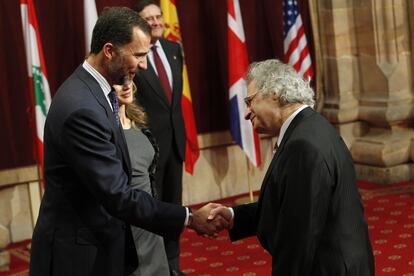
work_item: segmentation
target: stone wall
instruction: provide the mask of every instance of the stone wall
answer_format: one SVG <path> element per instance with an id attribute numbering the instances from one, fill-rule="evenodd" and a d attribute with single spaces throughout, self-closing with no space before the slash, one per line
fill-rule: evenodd
<path id="1" fill-rule="evenodd" d="M 413 3 L 409 0 L 355 0 L 351 1 L 333 0 L 311 0 L 313 26 L 318 40 L 315 44 L 320 46 L 318 65 L 323 76 L 321 85 L 324 98 L 322 112 L 337 128 L 346 141 L 352 153 L 356 166 L 357 174 L 359 179 L 385 184 L 413 180 L 413 168 L 411 146 L 414 133 L 411 127 L 413 115 L 412 71 L 413 67 L 413 42 L 414 20 L 409 15 L 414 12 Z"/>
<path id="2" fill-rule="evenodd" d="M 41 194 L 37 166 L 26 167 L 8 170 L 4 171 L 0 171 L 0 271 L 6 270 L 10 261 L 10 256 L 8 251 L 4 250 L 10 242 L 16 242 L 31 238 L 34 224 L 38 214 Z"/>

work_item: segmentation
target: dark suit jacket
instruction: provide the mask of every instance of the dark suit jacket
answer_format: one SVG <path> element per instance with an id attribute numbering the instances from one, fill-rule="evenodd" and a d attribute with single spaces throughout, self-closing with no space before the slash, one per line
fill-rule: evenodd
<path id="1" fill-rule="evenodd" d="M 320 115 L 310 108 L 306 108 L 297 115 L 289 126 L 264 178 L 258 202 L 236 207 L 234 227 L 230 232 L 231 239 L 234 240 L 253 235 L 257 235 L 262 245 L 272 256 L 272 275 L 278 275 L 353 276 L 363 276 L 374 275 L 374 261 L 361 199 L 357 188 L 353 160 L 345 144 L 334 128 Z"/>
<path id="2" fill-rule="evenodd" d="M 174 138 L 173 146 L 176 146 L 179 156 L 183 162 L 185 158 L 185 147 L 186 137 L 181 103 L 183 84 L 182 76 L 183 68 L 183 62 L 181 48 L 179 44 L 165 39 L 159 39 L 160 42 L 166 55 L 171 68 L 173 80 L 173 92 L 172 105 L 169 105 L 168 101 L 164 93 L 158 77 L 149 61 L 147 70 L 141 71 L 137 74 L 134 80 L 137 86 L 137 97 L 138 101 L 144 108 L 148 116 L 149 124 L 151 130 L 160 148 L 160 158 L 163 159 L 163 154 L 170 151 L 171 143 Z"/>
<path id="3" fill-rule="evenodd" d="M 186 215 L 183 207 L 157 201 L 148 194 L 139 190 L 132 190 L 129 185 L 130 171 L 130 161 L 124 136 L 114 119 L 113 113 L 98 83 L 81 65 L 64 83 L 55 95 L 46 120 L 44 136 L 45 166 L 45 192 L 33 236 L 30 269 L 30 275 L 124 275 L 137 268 L 137 259 L 134 244 L 128 224 L 132 224 L 171 239 L 177 239 L 181 233 Z"/>

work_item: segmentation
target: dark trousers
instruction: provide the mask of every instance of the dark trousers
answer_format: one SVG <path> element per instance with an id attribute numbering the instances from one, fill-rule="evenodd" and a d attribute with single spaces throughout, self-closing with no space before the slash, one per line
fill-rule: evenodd
<path id="1" fill-rule="evenodd" d="M 157 196 L 161 201 L 182 205 L 182 177 L 183 163 L 179 156 L 178 152 L 175 145 L 172 145 L 168 148 L 160 148 L 160 155 L 159 164 L 157 168 L 155 186 L 157 192 Z M 179 245 L 179 241 L 175 241 L 164 239 L 164 243 L 170 269 L 175 270 L 179 270 L 179 256 L 180 252 Z"/>

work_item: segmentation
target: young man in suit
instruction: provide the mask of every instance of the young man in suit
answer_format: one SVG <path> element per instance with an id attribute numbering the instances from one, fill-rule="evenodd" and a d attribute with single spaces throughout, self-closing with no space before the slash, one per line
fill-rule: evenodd
<path id="1" fill-rule="evenodd" d="M 181 204 L 182 200 L 182 178 L 183 162 L 185 158 L 185 148 L 186 136 L 181 103 L 183 84 L 182 76 L 183 66 L 183 59 L 180 45 L 176 43 L 162 38 L 164 29 L 162 14 L 160 7 L 152 0 L 142 0 L 135 5 L 134 9 L 151 27 L 151 43 L 148 55 L 148 69 L 137 74 L 135 81 L 137 88 L 137 100 L 144 108 L 148 116 L 149 127 L 155 138 L 160 150 L 159 160 L 157 168 L 155 185 L 158 199 L 166 202 Z M 165 247 L 172 274 L 179 274 L 179 242 L 165 240 Z"/>
<path id="2" fill-rule="evenodd" d="M 127 8 L 108 8 L 102 13 L 94 28 L 90 54 L 87 58 L 61 86 L 54 97 L 46 121 L 44 134 L 45 168 L 45 193 L 43 197 L 38 219 L 34 230 L 31 250 L 30 275 L 118 275 L 128 275 L 137 268 L 137 256 L 129 225 L 132 224 L 171 239 L 178 239 L 184 225 L 188 225 L 200 233 L 211 235 L 226 224 L 223 220 L 210 224 L 205 223 L 207 215 L 213 205 L 206 206 L 194 212 L 193 216 L 188 208 L 158 201 L 142 190 L 131 189 L 130 185 L 131 167 L 126 142 L 119 124 L 116 96 L 111 88 L 114 84 L 123 84 L 126 78 L 133 78 L 137 71 L 147 68 L 146 58 L 150 41 L 150 26 L 132 10 Z"/>
<path id="3" fill-rule="evenodd" d="M 252 64 L 248 72 L 248 96 L 244 99 L 247 106 L 245 118 L 250 121 L 257 132 L 278 135 L 274 156 L 263 181 L 258 202 L 232 208 L 220 207 L 212 211 L 211 218 L 218 214 L 226 216 L 231 222 L 230 236 L 233 241 L 256 234 L 262 245 L 272 256 L 272 275 L 281 275 L 302 276 L 306 275 L 323 276 L 338 275 L 367 276 L 374 275 L 374 261 L 361 199 L 357 188 L 354 166 L 351 154 L 333 126 L 323 117 L 312 109 L 314 93 L 307 83 L 291 67 L 276 60 L 268 60 Z"/>

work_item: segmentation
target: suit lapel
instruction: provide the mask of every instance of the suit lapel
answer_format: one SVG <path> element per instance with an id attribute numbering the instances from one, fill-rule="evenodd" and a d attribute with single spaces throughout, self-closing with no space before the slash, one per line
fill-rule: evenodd
<path id="1" fill-rule="evenodd" d="M 162 87 L 158 77 L 152 64 L 148 61 L 148 66 L 147 70 L 141 71 L 140 73 L 154 91 L 158 98 L 163 104 L 163 106 L 169 110 L 171 107 L 165 95 Z M 160 39 L 160 43 L 165 53 L 170 66 L 172 72 L 173 84 L 172 90 L 173 92 L 172 105 L 174 106 L 180 98 L 180 91 L 177 91 L 178 87 L 177 79 L 177 71 L 179 71 L 177 67 L 177 57 L 172 48 L 162 39 Z"/>
<path id="2" fill-rule="evenodd" d="M 158 77 L 151 62 L 148 61 L 148 66 L 147 70 L 142 71 L 139 73 L 143 75 L 142 76 L 153 90 L 158 98 L 163 104 L 165 107 L 169 109 L 169 104 L 162 87 Z"/>
<path id="3" fill-rule="evenodd" d="M 259 206 L 258 210 L 260 211 L 261 207 L 262 199 L 268 184 L 268 178 L 272 175 L 272 171 L 275 169 L 279 156 L 283 153 L 284 147 L 286 143 L 289 139 L 296 126 L 300 124 L 300 123 L 304 118 L 308 117 L 314 113 L 314 111 L 309 107 L 307 107 L 297 114 L 295 118 L 292 121 L 285 133 L 277 151 L 274 156 L 263 180 L 259 198 L 258 205 Z"/>
<path id="4" fill-rule="evenodd" d="M 84 66 L 79 66 L 76 71 L 80 79 L 82 79 L 90 89 L 91 92 L 94 96 L 100 105 L 104 108 L 108 118 L 114 131 L 116 138 L 116 145 L 121 151 L 123 158 L 125 164 L 128 169 L 128 178 L 131 174 L 131 168 L 130 159 L 126 142 L 122 129 L 117 125 L 112 108 L 110 107 L 108 102 L 99 84 L 83 67 Z"/>

